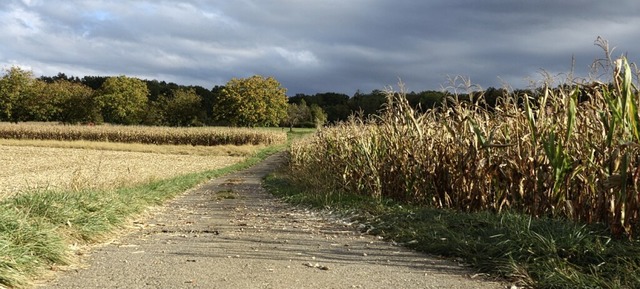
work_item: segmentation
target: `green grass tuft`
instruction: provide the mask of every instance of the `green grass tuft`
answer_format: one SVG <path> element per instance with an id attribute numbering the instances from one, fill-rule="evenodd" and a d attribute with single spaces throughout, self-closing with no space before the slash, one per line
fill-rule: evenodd
<path id="1" fill-rule="evenodd" d="M 0 284 L 11 286 L 23 284 L 27 283 L 27 277 L 35 275 L 47 264 L 66 264 L 68 260 L 66 245 L 61 236 L 56 233 L 56 228 L 52 224 L 36 219 L 30 218 L 29 213 L 19 209 L 11 207 L 7 202 L 0 204 Z"/>

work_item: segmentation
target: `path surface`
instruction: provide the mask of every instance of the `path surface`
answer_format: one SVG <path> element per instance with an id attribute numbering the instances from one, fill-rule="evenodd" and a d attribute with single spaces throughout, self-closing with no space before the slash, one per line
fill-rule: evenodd
<path id="1" fill-rule="evenodd" d="M 143 222 L 135 222 L 138 229 L 106 245 L 94 249 L 86 260 L 86 268 L 61 272 L 56 280 L 50 281 L 38 288 L 301 288 L 505 288 L 505 285 L 471 278 L 465 268 L 451 262 L 434 258 L 383 242 L 375 237 L 359 233 L 350 226 L 325 219 L 318 213 L 290 207 L 265 192 L 261 186 L 261 179 L 283 160 L 281 155 L 274 155 L 260 164 L 249 169 L 216 179 L 173 200 Z"/>

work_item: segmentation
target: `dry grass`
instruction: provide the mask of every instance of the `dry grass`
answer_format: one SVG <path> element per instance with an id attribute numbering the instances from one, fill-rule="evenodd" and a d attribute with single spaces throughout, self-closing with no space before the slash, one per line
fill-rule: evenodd
<path id="1" fill-rule="evenodd" d="M 90 188 L 112 188 L 141 183 L 156 179 L 166 178 L 182 174 L 207 170 L 218 169 L 242 161 L 245 157 L 223 156 L 204 156 L 196 154 L 177 154 L 117 151 L 88 149 L 41 147 L 0 145 L 0 199 L 26 191 L 49 189 L 78 190 Z"/>

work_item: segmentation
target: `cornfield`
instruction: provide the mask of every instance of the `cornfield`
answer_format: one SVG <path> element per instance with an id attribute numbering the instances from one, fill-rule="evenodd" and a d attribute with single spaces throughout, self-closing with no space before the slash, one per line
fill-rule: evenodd
<path id="1" fill-rule="evenodd" d="M 267 145 L 285 143 L 287 138 L 286 133 L 246 128 L 196 127 L 184 128 L 162 127 L 128 126 L 118 126 L 102 125 L 98 126 L 76 125 L 62 125 L 22 123 L 18 124 L 0 123 L 0 138 L 9 139 L 24 139 L 47 140 L 74 141 L 79 140 L 128 143 L 185 145 L 204 146 L 227 145 L 255 145 L 262 144 Z"/>
<path id="2" fill-rule="evenodd" d="M 294 144 L 291 149 L 290 167 L 294 177 L 311 185 L 323 187 L 325 192 L 346 192 L 396 200 L 420 205 L 469 211 L 489 210 L 497 212 L 505 210 L 522 212 L 536 217 L 549 216 L 589 223 L 606 223 L 614 235 L 632 238 L 640 226 L 640 134 L 639 93 L 633 77 L 637 75 L 624 57 L 603 65 L 612 77 L 607 83 L 582 81 L 553 87 L 549 82 L 526 95 L 506 94 L 493 109 L 482 104 L 482 99 L 461 102 L 455 94 L 441 108 L 420 114 L 410 107 L 403 93 L 387 92 L 387 106 L 379 117 L 368 119 L 354 117 L 347 122 L 317 132 L 315 136 Z"/>

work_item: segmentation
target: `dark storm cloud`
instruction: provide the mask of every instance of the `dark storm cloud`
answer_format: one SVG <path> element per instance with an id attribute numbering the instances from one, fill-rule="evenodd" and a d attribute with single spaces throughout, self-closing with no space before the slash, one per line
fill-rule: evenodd
<path id="1" fill-rule="evenodd" d="M 287 88 L 290 94 L 334 91 L 352 94 L 358 89 L 368 91 L 395 84 L 400 77 L 411 91 L 438 89 L 447 85 L 447 76 L 464 75 L 483 87 L 501 85 L 502 80 L 515 87 L 527 86 L 529 80 L 538 78 L 543 69 L 552 74 L 569 72 L 574 57 L 576 73 L 586 75 L 590 63 L 603 54 L 593 43 L 597 36 L 602 36 L 616 46 L 615 56 L 628 52 L 632 62 L 638 54 L 639 40 L 635 31 L 640 21 L 635 15 L 640 7 L 640 1 L 550 1 L 446 0 L 434 1 L 392 0 L 350 0 L 298 1 L 294 0 L 178 1 L 65 1 L 23 0 L 0 2 L 0 30 L 3 40 L 0 50 L 0 66 L 17 65 L 32 69 L 37 74 L 54 75 L 62 71 L 69 75 L 127 75 L 210 87 L 224 83 L 233 77 L 246 77 L 254 74 L 273 75 Z"/>

